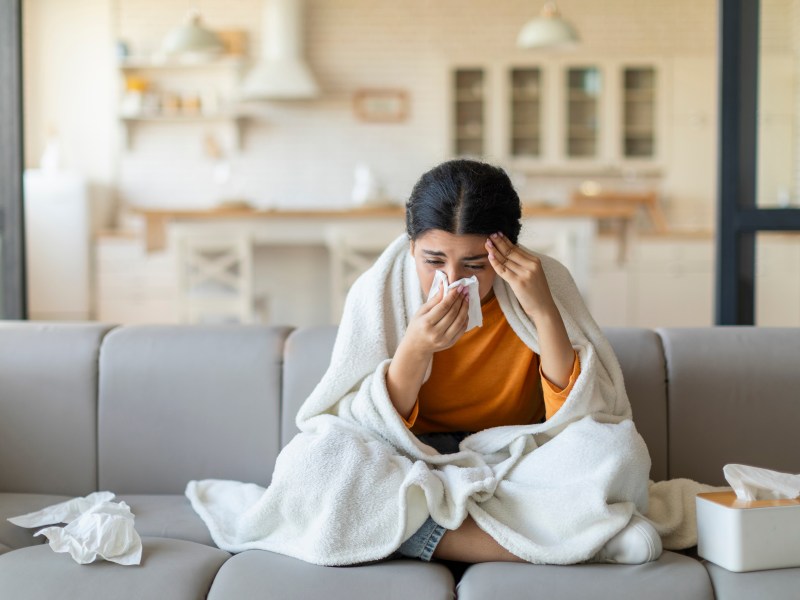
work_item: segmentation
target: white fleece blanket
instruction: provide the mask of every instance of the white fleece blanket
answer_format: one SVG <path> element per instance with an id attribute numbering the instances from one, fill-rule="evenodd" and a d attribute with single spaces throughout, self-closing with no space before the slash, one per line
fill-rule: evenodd
<path id="1" fill-rule="evenodd" d="M 693 511 L 694 499 L 685 484 L 661 486 L 655 513 L 648 514 L 650 458 L 646 446 L 634 427 L 619 365 L 610 345 L 586 308 L 568 271 L 554 259 L 539 254 L 552 292 L 581 365 L 581 372 L 564 406 L 548 422 L 533 425 L 498 427 L 475 433 L 463 441 L 457 454 L 442 455 L 418 440 L 403 423 L 386 393 L 385 372 L 411 318 L 424 301 L 406 236 L 401 236 L 386 249 L 372 268 L 358 279 L 348 296 L 328 370 L 297 415 L 298 434 L 278 456 L 270 487 L 222 480 L 191 481 L 185 492 L 220 548 L 233 552 L 262 548 L 321 565 L 350 565 L 388 557 L 431 516 L 437 523 L 454 530 L 468 516 L 512 553 L 532 563 L 571 564 L 588 560 L 637 513 L 653 519 L 660 534 L 684 547 L 694 544 L 694 522 L 682 516 Z M 498 277 L 493 290 L 511 327 L 530 348 L 539 353 L 537 333 L 508 285 Z"/>

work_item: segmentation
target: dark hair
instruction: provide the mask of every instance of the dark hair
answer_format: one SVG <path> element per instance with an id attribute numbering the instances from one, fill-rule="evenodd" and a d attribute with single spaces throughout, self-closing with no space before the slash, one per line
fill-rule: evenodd
<path id="1" fill-rule="evenodd" d="M 457 235 L 470 234 L 488 235 L 495 232 L 502 232 L 512 243 L 516 243 L 520 231 L 521 207 L 519 197 L 505 171 L 501 168 L 473 160 L 458 159 L 445 162 L 426 172 L 415 185 L 406 204 L 406 229 L 410 239 L 414 240 L 426 231 L 436 229 Z"/>

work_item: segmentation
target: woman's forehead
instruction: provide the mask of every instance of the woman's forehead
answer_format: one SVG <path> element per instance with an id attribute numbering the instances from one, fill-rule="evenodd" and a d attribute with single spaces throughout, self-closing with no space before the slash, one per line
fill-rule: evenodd
<path id="1" fill-rule="evenodd" d="M 415 247 L 423 253 L 454 258 L 467 256 L 471 257 L 486 256 L 485 242 L 488 236 L 471 234 L 453 234 L 440 230 L 429 230 L 417 237 Z"/>

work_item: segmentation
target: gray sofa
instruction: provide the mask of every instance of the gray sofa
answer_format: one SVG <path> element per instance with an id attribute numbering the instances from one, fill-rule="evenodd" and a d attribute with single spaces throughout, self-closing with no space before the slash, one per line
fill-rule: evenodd
<path id="1" fill-rule="evenodd" d="M 666 552 L 654 563 L 637 566 L 587 564 L 566 567 L 492 563 L 469 566 L 393 560 L 346 568 L 324 568 L 260 550 L 232 555 L 217 548 L 182 494 L 189 479 L 222 478 L 268 484 L 278 450 L 296 433 L 293 416 L 326 367 L 335 334 L 335 327 L 297 329 L 263 326 L 133 326 L 0 322 L 0 599 L 34 598 L 293 599 L 415 598 L 424 599 L 610 598 L 691 599 L 796 598 L 800 583 L 800 568 L 735 574 L 684 553 Z M 684 477 L 723 485 L 722 465 L 730 461 L 800 473 L 800 329 L 703 328 L 699 329 L 607 329 L 607 333 L 620 359 L 637 426 L 651 449 L 653 479 Z M 65 554 L 55 554 L 28 530 L 11 525 L 5 519 L 96 490 L 111 490 L 131 506 L 144 547 L 140 567 L 123 567 L 104 561 L 80 567 Z"/>

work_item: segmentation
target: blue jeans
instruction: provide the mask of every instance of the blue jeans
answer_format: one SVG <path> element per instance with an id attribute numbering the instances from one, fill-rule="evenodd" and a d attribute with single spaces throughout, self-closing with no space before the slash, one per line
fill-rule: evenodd
<path id="1" fill-rule="evenodd" d="M 418 530 L 400 546 L 397 552 L 404 557 L 418 558 L 424 561 L 430 561 L 436 548 L 447 530 L 429 517 Z M 424 443 L 433 447 L 442 454 L 457 453 L 460 442 L 473 432 L 443 432 L 437 433 L 422 434 L 417 437 Z"/>

